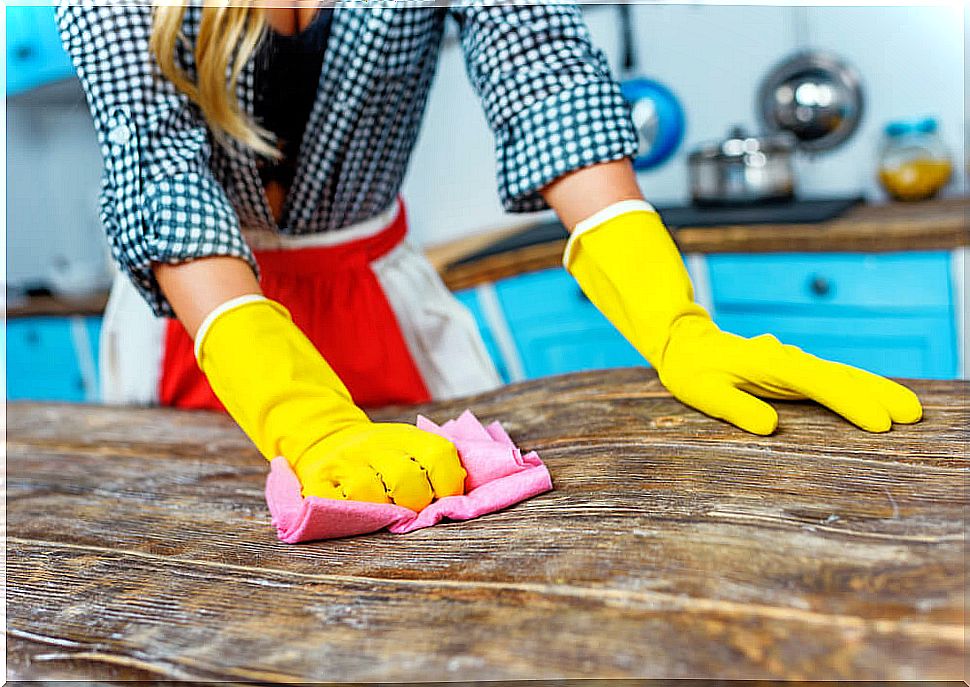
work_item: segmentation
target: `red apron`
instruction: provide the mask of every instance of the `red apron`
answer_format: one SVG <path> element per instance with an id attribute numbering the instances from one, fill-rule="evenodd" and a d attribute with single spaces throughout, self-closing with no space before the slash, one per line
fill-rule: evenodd
<path id="1" fill-rule="evenodd" d="M 332 246 L 283 250 L 253 251 L 261 272 L 260 282 L 264 295 L 288 308 L 296 324 L 314 344 L 347 387 L 356 403 L 364 408 L 395 404 L 414 404 L 429 401 L 431 397 L 407 347 L 397 321 L 370 263 L 386 254 L 404 240 L 407 230 L 406 216 L 402 204 L 395 219 L 384 229 L 375 235 Z M 198 367 L 193 350 L 193 343 L 179 320 L 171 319 L 166 328 L 158 399 L 162 405 L 190 409 L 225 410 Z"/>

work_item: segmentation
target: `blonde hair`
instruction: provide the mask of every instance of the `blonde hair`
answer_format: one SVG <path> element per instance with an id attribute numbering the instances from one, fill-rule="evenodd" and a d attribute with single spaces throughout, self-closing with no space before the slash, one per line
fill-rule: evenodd
<path id="1" fill-rule="evenodd" d="M 176 63 L 175 55 L 177 42 L 187 40 L 181 31 L 186 5 L 179 3 L 156 4 L 149 47 L 157 62 L 163 75 L 200 108 L 216 139 L 224 144 L 227 138 L 235 139 L 262 155 L 277 158 L 281 155 L 273 143 L 274 135 L 259 126 L 239 108 L 236 92 L 239 77 L 243 67 L 252 56 L 265 34 L 266 20 L 262 7 L 251 2 L 241 6 L 206 2 L 203 8 L 194 53 L 197 78 L 195 83 Z"/>

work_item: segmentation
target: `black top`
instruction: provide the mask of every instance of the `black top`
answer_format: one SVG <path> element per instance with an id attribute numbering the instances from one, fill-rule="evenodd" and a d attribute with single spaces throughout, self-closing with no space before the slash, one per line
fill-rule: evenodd
<path id="1" fill-rule="evenodd" d="M 270 30 L 256 57 L 254 114 L 257 123 L 274 134 L 283 156 L 280 160 L 262 159 L 259 172 L 264 185 L 273 180 L 289 189 L 296 173 L 296 163 L 304 133 L 317 94 L 324 53 L 329 37 L 333 10 L 320 8 L 309 26 L 296 34 L 285 35 Z"/>

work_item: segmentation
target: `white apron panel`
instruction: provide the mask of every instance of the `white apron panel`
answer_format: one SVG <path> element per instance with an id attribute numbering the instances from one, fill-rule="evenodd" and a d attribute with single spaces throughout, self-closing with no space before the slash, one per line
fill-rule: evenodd
<path id="1" fill-rule="evenodd" d="M 116 272 L 103 320 L 99 349 L 101 376 L 101 398 L 103 403 L 115 405 L 157 405 L 160 376 L 167 319 L 155 317 L 150 308 L 125 275 Z"/>
<path id="2" fill-rule="evenodd" d="M 407 346 L 433 399 L 440 400 L 481 393 L 501 386 L 501 379 L 488 353 L 472 315 L 449 291 L 425 256 L 404 241 L 389 253 L 375 261 L 371 265 L 394 312 Z"/>

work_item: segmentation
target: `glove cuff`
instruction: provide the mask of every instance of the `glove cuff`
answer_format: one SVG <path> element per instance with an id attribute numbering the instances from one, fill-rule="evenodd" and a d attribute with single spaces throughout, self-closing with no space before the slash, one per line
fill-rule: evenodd
<path id="1" fill-rule="evenodd" d="M 619 216 L 634 212 L 645 212 L 657 214 L 655 208 L 644 200 L 623 200 L 615 203 L 595 213 L 576 225 L 566 245 L 562 258 L 563 265 L 568 271 L 575 245 L 581 235 L 602 225 Z"/>
<path id="2" fill-rule="evenodd" d="M 231 299 L 216 307 L 205 317 L 196 334 L 194 344 L 194 354 L 197 362 L 201 369 L 205 338 L 214 324 L 222 315 L 239 308 L 253 303 L 266 302 L 290 319 L 290 315 L 285 307 L 259 294 L 248 294 Z"/>

